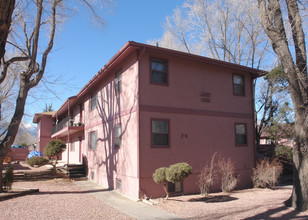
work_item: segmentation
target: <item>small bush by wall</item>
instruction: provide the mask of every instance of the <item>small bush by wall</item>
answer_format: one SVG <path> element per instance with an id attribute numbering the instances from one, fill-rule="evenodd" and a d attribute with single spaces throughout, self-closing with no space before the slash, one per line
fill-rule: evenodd
<path id="1" fill-rule="evenodd" d="M 202 169 L 199 176 L 198 177 L 198 185 L 200 189 L 200 193 L 203 195 L 207 196 L 211 189 L 216 179 L 221 181 L 221 190 L 224 192 L 229 192 L 233 191 L 236 186 L 238 182 L 238 176 L 235 172 L 235 169 L 234 164 L 230 158 L 226 158 L 219 156 L 221 155 L 217 156 L 217 152 L 213 154 L 210 164 L 206 164 Z"/>
<path id="2" fill-rule="evenodd" d="M 255 188 L 274 188 L 275 184 L 277 183 L 278 179 L 281 174 L 282 170 L 283 169 L 281 164 L 277 158 L 275 158 L 272 162 L 268 159 L 264 159 L 260 162 L 257 165 L 252 171 L 252 181 Z"/>
<path id="3" fill-rule="evenodd" d="M 38 165 L 36 166 L 41 166 L 45 165 L 49 162 L 48 158 L 47 158 L 40 156 L 34 156 L 36 157 L 28 158 L 27 157 L 26 163 L 31 166 Z"/>
<path id="4" fill-rule="evenodd" d="M 192 173 L 192 167 L 187 163 L 178 163 L 176 164 L 171 165 L 167 168 L 168 167 L 163 167 L 156 169 L 152 176 L 154 181 L 159 184 L 163 184 L 163 187 L 166 194 L 166 199 L 170 198 L 169 197 L 169 193 L 167 187 L 168 182 L 177 183 L 175 182 L 180 182 L 182 181 Z"/>
<path id="5" fill-rule="evenodd" d="M 217 162 L 221 179 L 221 188 L 223 192 L 230 192 L 234 190 L 238 182 L 238 177 L 235 173 L 234 163 L 232 162 L 230 158 L 226 159 L 227 158 L 219 158 Z"/>
<path id="6" fill-rule="evenodd" d="M 210 164 L 206 164 L 202 169 L 198 177 L 198 184 L 200 191 L 201 194 L 205 196 L 207 196 L 210 191 L 211 187 L 212 187 L 217 174 L 217 172 L 215 168 L 215 157 L 217 153 L 214 153 L 212 157 L 211 162 Z"/>
<path id="7" fill-rule="evenodd" d="M 11 189 L 12 185 L 14 180 L 13 167 L 11 163 L 8 163 L 8 167 L 7 165 L 6 170 L 4 174 L 3 183 L 3 189 L 6 190 L 6 191 Z"/>

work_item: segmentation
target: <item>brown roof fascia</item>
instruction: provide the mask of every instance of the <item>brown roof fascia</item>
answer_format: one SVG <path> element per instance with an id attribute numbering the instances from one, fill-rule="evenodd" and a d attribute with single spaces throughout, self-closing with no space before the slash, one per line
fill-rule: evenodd
<path id="1" fill-rule="evenodd" d="M 260 77 L 266 74 L 268 72 L 266 71 L 248 67 L 241 65 L 228 62 L 215 59 L 202 56 L 188 53 L 174 50 L 166 48 L 143 44 L 131 41 L 129 42 L 132 46 L 139 47 L 143 47 L 149 50 L 156 51 L 154 52 L 159 52 L 176 56 L 197 61 L 206 63 L 220 66 L 230 68 L 235 70 L 248 72 L 252 74 L 254 78 Z"/>
<path id="2" fill-rule="evenodd" d="M 71 96 L 73 97 L 69 97 L 53 115 L 52 117 L 56 118 L 55 117 L 58 115 L 60 115 L 64 113 L 66 110 L 67 112 L 68 106 L 68 105 L 72 106 L 75 102 L 77 97 L 75 96 Z M 69 102 L 70 101 L 72 102 Z"/>

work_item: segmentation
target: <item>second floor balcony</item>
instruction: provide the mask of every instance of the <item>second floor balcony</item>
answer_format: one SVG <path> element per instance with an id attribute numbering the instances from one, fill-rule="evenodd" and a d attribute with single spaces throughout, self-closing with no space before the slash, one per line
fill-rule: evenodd
<path id="1" fill-rule="evenodd" d="M 51 137 L 54 138 L 59 138 L 74 134 L 78 132 L 80 132 L 84 131 L 84 125 L 80 122 L 75 122 L 67 117 L 57 123 L 52 129 L 52 133 Z"/>

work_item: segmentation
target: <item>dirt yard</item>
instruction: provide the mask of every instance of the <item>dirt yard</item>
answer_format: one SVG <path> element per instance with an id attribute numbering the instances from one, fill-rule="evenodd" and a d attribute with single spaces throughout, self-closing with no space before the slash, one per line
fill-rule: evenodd
<path id="1" fill-rule="evenodd" d="M 188 219 L 267 219 L 308 219 L 308 212 L 304 212 L 300 213 L 294 209 L 285 207 L 283 203 L 286 200 L 290 197 L 292 190 L 291 186 L 286 187 L 281 187 L 274 190 L 268 189 L 250 189 L 238 191 L 229 194 L 221 193 L 209 194 L 211 195 L 207 198 L 200 195 L 193 195 L 172 197 L 168 200 L 161 199 L 155 200 L 159 202 L 159 203 L 156 207 L 163 209 L 176 215 Z"/>
<path id="2" fill-rule="evenodd" d="M 47 220 L 62 219 L 72 219 L 76 220 L 81 219 L 134 219 L 107 205 L 89 193 L 80 188 L 67 179 L 57 179 L 55 180 L 51 180 L 26 182 L 24 181 L 14 183 L 13 188 L 21 187 L 22 188 L 38 188 L 39 192 L 34 194 L 13 198 L 8 200 L 0 201 L 0 220 L 9 220 L 13 219 L 20 220 L 39 220 L 43 219 Z"/>

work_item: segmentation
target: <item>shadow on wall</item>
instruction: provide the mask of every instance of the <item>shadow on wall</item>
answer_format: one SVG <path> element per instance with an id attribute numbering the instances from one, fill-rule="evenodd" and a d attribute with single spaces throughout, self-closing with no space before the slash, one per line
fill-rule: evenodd
<path id="1" fill-rule="evenodd" d="M 100 119 L 101 120 L 102 132 L 97 140 L 97 149 L 94 154 L 92 159 L 96 162 L 96 171 L 99 171 L 104 166 L 107 180 L 108 188 L 113 189 L 115 188 L 114 183 L 114 173 L 116 173 L 119 166 L 119 152 L 121 149 L 121 145 L 118 147 L 115 146 L 115 142 L 116 136 L 115 126 L 120 125 L 121 129 L 121 133 L 120 137 L 122 143 L 123 139 L 123 135 L 127 132 L 127 128 L 129 123 L 131 119 L 131 115 L 136 104 L 137 98 L 137 85 L 135 88 L 132 106 L 127 109 L 122 109 L 121 102 L 121 94 L 123 95 L 126 91 L 121 91 L 117 94 L 115 90 L 116 84 L 116 80 L 114 79 L 102 89 L 100 91 L 99 95 L 100 99 L 97 104 L 97 108 Z M 126 160 L 130 158 L 123 154 L 121 154 L 121 164 L 126 164 Z M 126 166 L 124 165 L 121 169 L 121 173 L 126 174 L 125 170 Z M 128 119 L 123 121 L 122 118 L 124 111 L 127 118 Z M 123 88 L 129 88 L 125 84 L 120 86 Z M 137 76 L 135 80 L 136 86 L 138 81 Z M 124 150 L 120 152 L 125 154 Z M 99 176 L 96 178 L 103 178 Z M 129 100 L 129 97 L 126 98 Z M 98 175 L 100 174 L 96 172 Z"/>

